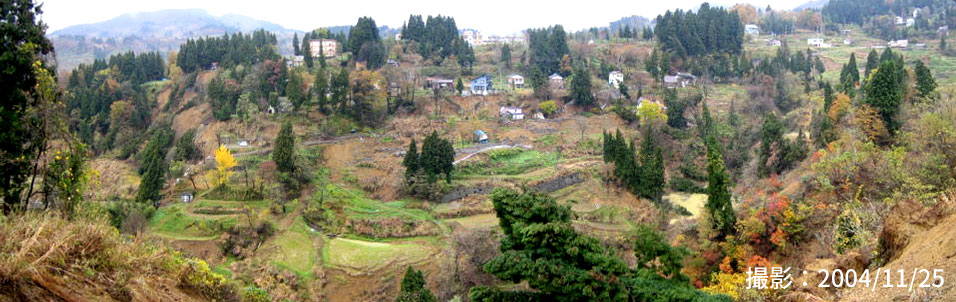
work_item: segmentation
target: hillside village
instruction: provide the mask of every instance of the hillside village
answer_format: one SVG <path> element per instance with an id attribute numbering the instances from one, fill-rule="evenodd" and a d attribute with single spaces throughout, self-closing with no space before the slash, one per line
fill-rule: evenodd
<path id="1" fill-rule="evenodd" d="M 952 281 L 914 287 L 813 286 L 835 281 L 817 271 L 942 269 L 950 280 L 956 246 L 956 57 L 947 42 L 956 7 L 952 1 L 890 1 L 832 0 L 823 7 L 792 12 L 741 4 L 725 8 L 703 3 L 696 11 L 670 10 L 653 20 L 568 32 L 560 25 L 527 29 L 521 35 L 498 36 L 456 26 L 454 17 L 411 15 L 396 35 L 381 32 L 373 17 L 362 17 L 345 32 L 323 28 L 295 33 L 287 47 L 275 33 L 264 30 L 189 38 L 171 52 L 123 52 L 82 64 L 67 72 L 53 72 L 55 50 L 33 20 L 39 13 L 28 0 L 17 0 L 18 28 L 36 30 L 29 48 L 3 45 L 11 71 L 3 74 L 2 92 L 21 102 L 23 124 L 5 121 L 4 171 L 24 171 L 2 176 L 3 211 L 0 227 L 0 301 L 950 301 L 956 299 Z M 753 267 L 793 267 L 792 288 L 748 288 Z"/>

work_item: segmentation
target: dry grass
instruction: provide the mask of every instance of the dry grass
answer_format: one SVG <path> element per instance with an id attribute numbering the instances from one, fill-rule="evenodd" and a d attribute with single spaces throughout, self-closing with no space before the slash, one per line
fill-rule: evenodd
<path id="1" fill-rule="evenodd" d="M 51 301 L 55 300 L 74 301 L 150 300 L 155 301 L 192 301 L 197 299 L 177 288 L 179 281 L 176 277 L 183 271 L 182 257 L 168 248 L 162 248 L 144 237 L 125 238 L 104 222 L 86 221 L 69 221 L 50 214 L 27 214 L 20 216 L 8 217 L 0 226 L 0 301 Z"/>

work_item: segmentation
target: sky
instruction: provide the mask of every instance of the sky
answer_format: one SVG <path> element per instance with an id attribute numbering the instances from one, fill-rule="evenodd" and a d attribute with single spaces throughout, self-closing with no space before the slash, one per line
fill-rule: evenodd
<path id="1" fill-rule="evenodd" d="M 568 32 L 604 25 L 626 16 L 637 15 L 653 18 L 667 10 L 696 8 L 703 0 L 679 0 L 579 1 L 493 0 L 461 1 L 426 0 L 411 1 L 407 0 L 271 0 L 259 1 L 227 0 L 169 0 L 155 1 L 133 0 L 36 0 L 43 5 L 42 20 L 49 26 L 48 33 L 73 25 L 101 22 L 128 13 L 175 9 L 201 8 L 216 16 L 233 13 L 275 23 L 291 29 L 306 30 L 327 26 L 354 25 L 360 16 L 369 16 L 376 20 L 376 24 L 399 28 L 410 14 L 453 16 L 459 29 L 472 28 L 487 34 L 512 34 L 528 28 L 562 24 Z M 730 6 L 739 2 L 747 2 L 764 9 L 769 3 L 774 9 L 791 9 L 809 0 L 714 0 L 710 4 Z"/>

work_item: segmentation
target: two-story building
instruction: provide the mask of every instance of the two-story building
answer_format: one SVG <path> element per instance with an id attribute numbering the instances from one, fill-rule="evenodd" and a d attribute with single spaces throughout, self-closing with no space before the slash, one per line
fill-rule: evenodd
<path id="1" fill-rule="evenodd" d="M 332 39 L 314 39 L 309 41 L 309 45 L 312 57 L 320 57 L 320 50 L 323 56 L 327 58 L 332 58 L 337 56 L 337 52 L 338 42 Z"/>
<path id="2" fill-rule="evenodd" d="M 624 74 L 620 71 L 612 71 L 609 73 L 608 80 L 608 84 L 616 88 L 619 88 L 619 86 L 624 80 Z"/>
<path id="3" fill-rule="evenodd" d="M 524 77 L 520 75 L 516 74 L 513 74 L 508 77 L 508 84 L 512 86 L 512 88 L 516 89 L 525 87 L 524 86 Z"/>
<path id="4" fill-rule="evenodd" d="M 470 81 L 470 92 L 474 95 L 487 95 L 491 93 L 493 89 L 492 80 L 491 75 L 483 75 Z"/>

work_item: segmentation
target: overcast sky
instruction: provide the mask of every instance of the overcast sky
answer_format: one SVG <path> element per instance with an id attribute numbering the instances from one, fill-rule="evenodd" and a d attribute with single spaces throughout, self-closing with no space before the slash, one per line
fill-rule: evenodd
<path id="1" fill-rule="evenodd" d="M 38 0 L 43 6 L 42 20 L 49 25 L 48 33 L 73 25 L 101 22 L 130 12 L 146 12 L 169 9 L 201 8 L 216 16 L 232 13 L 276 23 L 290 29 L 307 30 L 325 26 L 354 25 L 359 16 L 372 16 L 380 26 L 400 27 L 410 14 L 435 15 L 440 14 L 454 17 L 459 28 L 474 28 L 486 33 L 505 34 L 515 33 L 527 28 L 561 24 L 569 31 L 605 25 L 624 16 L 639 15 L 651 18 L 668 10 L 698 7 L 702 0 L 655 0 L 603 1 L 580 0 L 566 1 L 492 0 L 462 1 L 432 0 L 311 0 L 307 1 L 279 0 L 252 1 L 230 0 Z M 770 4 L 775 9 L 791 9 L 809 0 L 717 0 L 710 3 L 730 6 L 738 2 L 747 2 L 762 8 Z"/>

